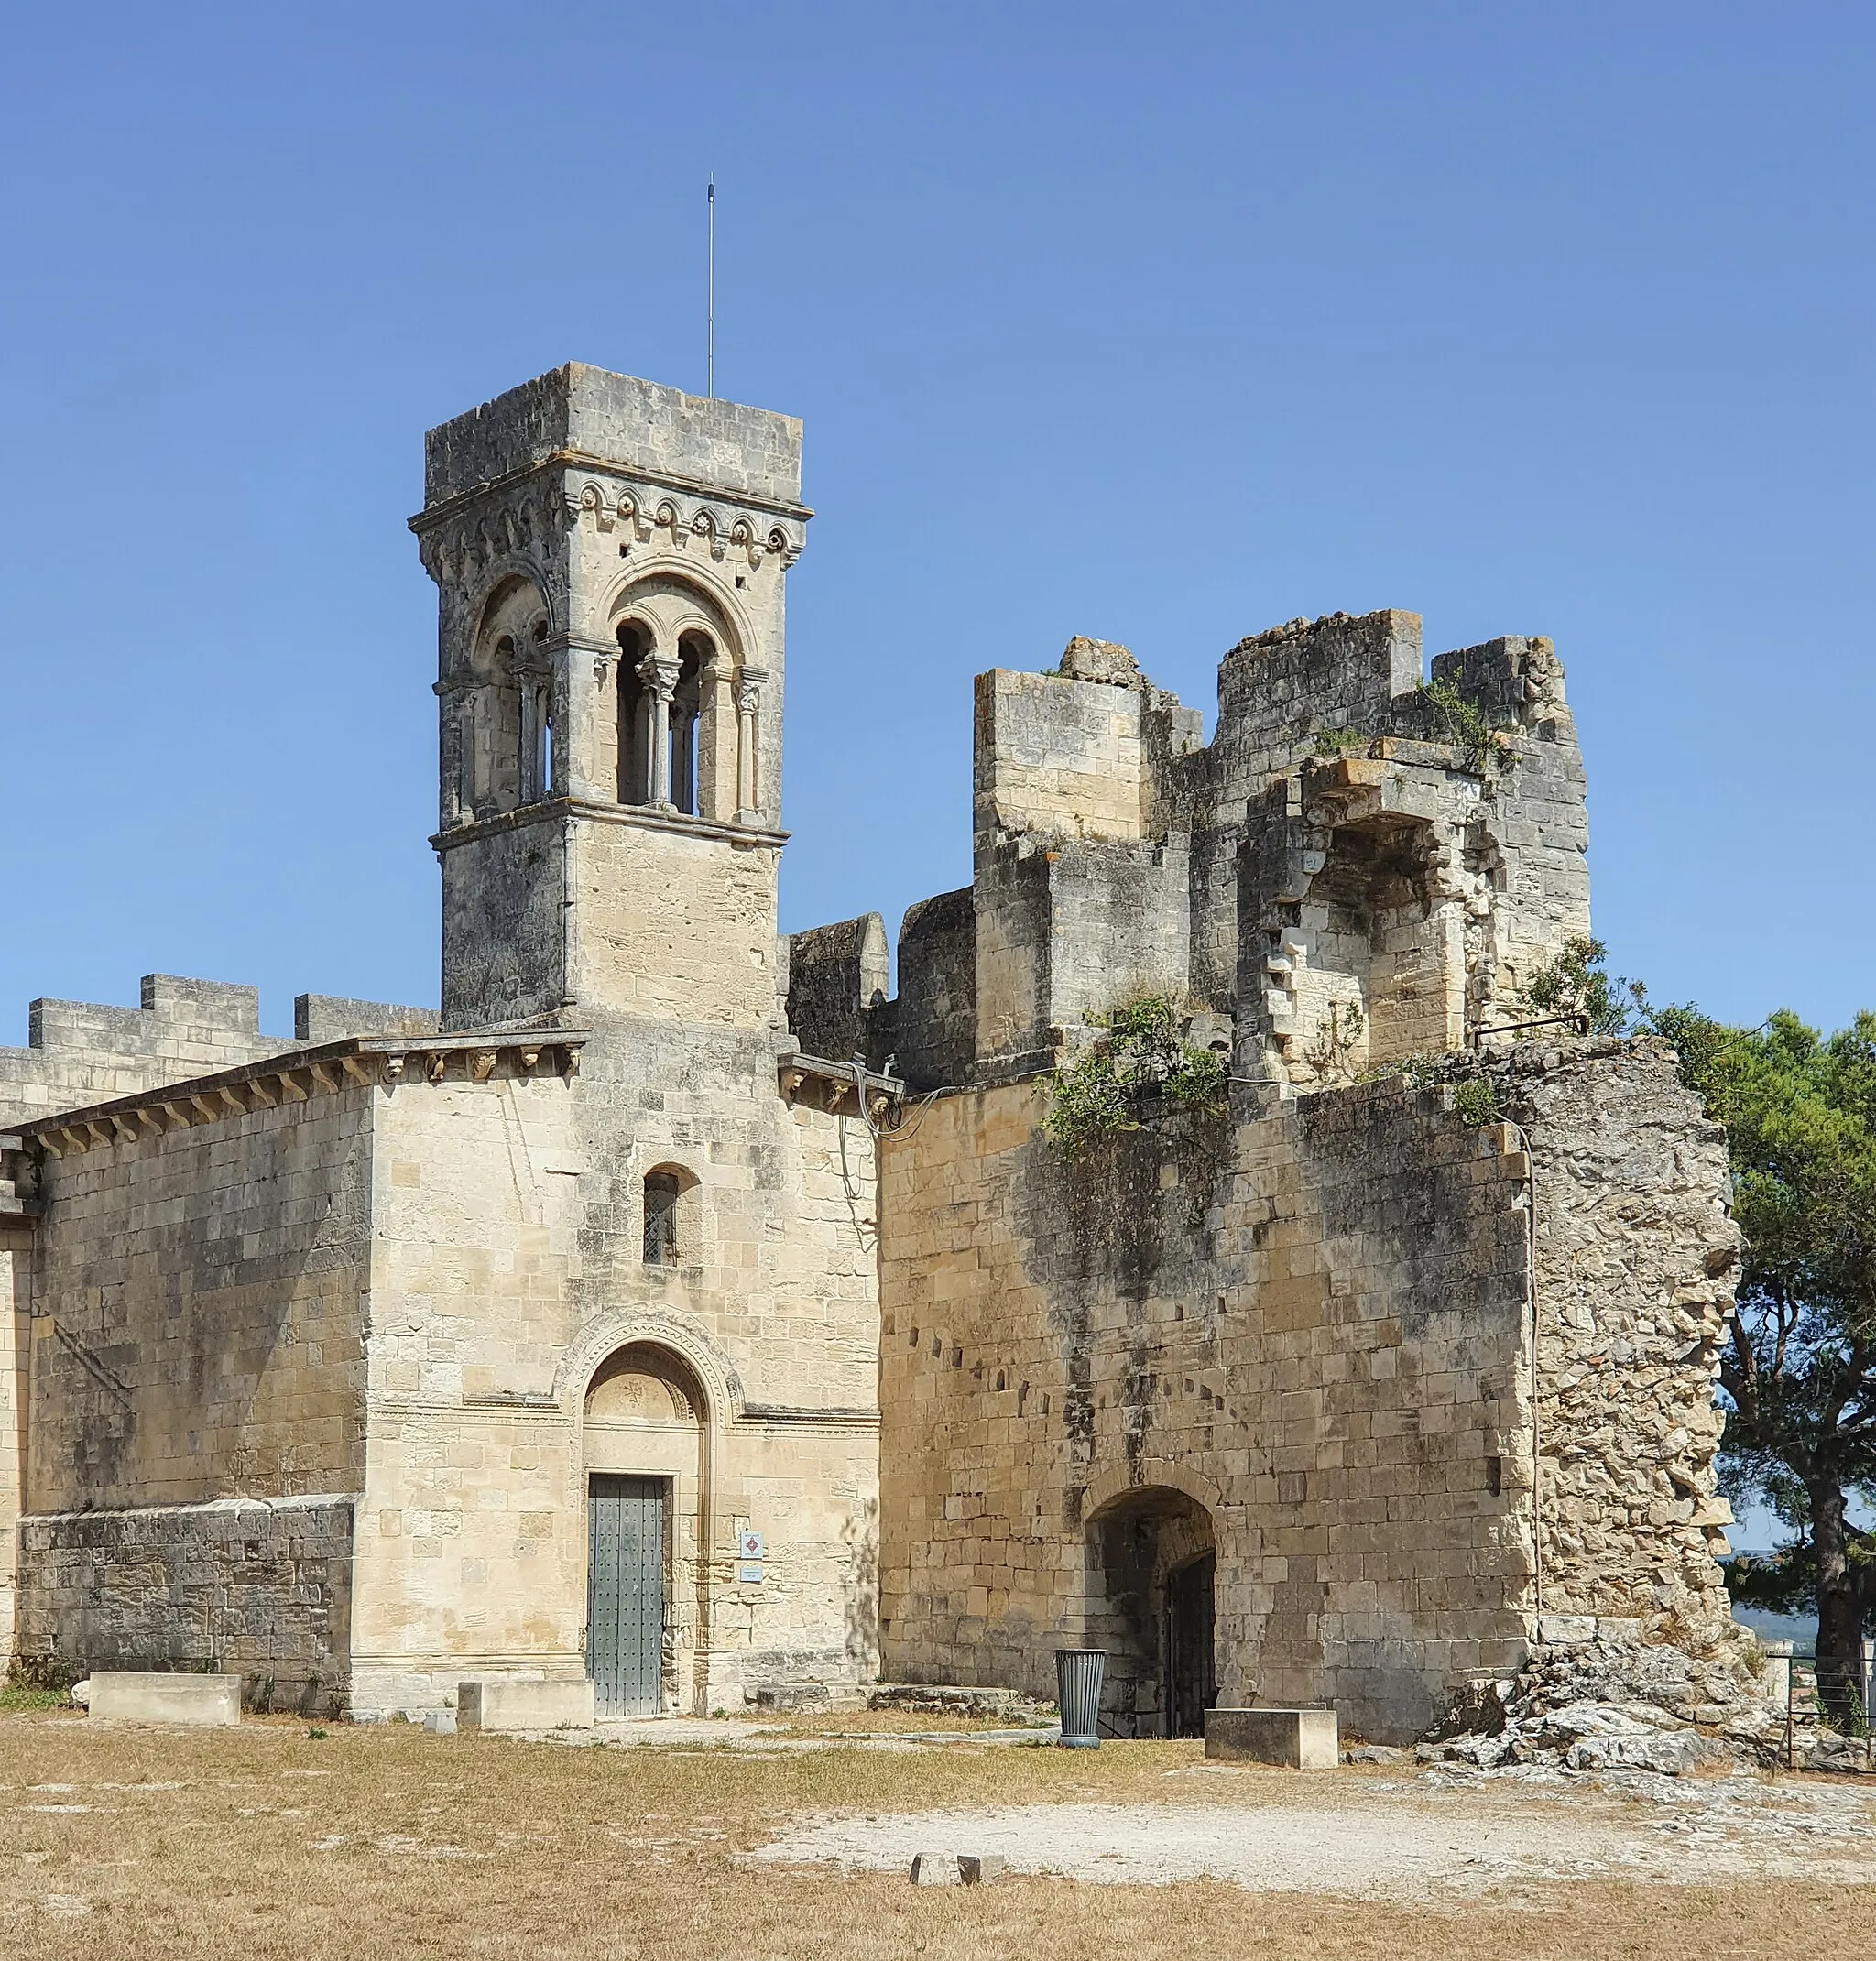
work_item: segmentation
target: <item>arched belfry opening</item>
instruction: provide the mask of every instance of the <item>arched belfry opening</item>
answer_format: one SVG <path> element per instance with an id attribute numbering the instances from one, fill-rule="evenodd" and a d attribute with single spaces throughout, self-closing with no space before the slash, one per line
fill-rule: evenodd
<path id="1" fill-rule="evenodd" d="M 551 794 L 553 775 L 552 686 L 546 649 L 550 631 L 547 606 L 537 585 L 518 574 L 498 583 L 484 607 L 482 621 L 471 645 L 467 669 L 457 679 L 454 753 L 455 809 L 458 822 L 494 816 Z"/>
<path id="2" fill-rule="evenodd" d="M 1135 1737 L 1203 1736 L 1205 1711 L 1216 1701 L 1215 1586 L 1216 1541 L 1212 1516 L 1199 1501 L 1168 1486 L 1149 1486 L 1128 1490 L 1096 1511 L 1086 1522 L 1086 1640 L 1107 1653 L 1102 1721 L 1115 1735 Z"/>
<path id="3" fill-rule="evenodd" d="M 738 653 L 739 638 L 721 604 L 703 588 L 662 573 L 628 587 L 613 605 L 618 650 L 616 714 L 617 800 L 623 804 L 724 823 L 755 821 L 762 670 L 745 667 Z"/>
<path id="4" fill-rule="evenodd" d="M 658 1345 L 639 1343 L 618 1348 L 595 1372 L 586 1392 L 583 1429 L 586 1478 L 588 1568 L 585 1659 L 602 1719 L 689 1708 L 693 1701 L 692 1676 L 705 1642 L 709 1472 L 707 1407 L 697 1376 L 681 1357 Z"/>
<path id="5" fill-rule="evenodd" d="M 707 635 L 695 631 L 685 633 L 679 641 L 679 668 L 673 693 L 670 724 L 671 800 L 679 814 L 700 815 L 699 792 L 700 727 L 704 710 L 704 677 L 706 667 L 714 661 L 717 650 Z"/>

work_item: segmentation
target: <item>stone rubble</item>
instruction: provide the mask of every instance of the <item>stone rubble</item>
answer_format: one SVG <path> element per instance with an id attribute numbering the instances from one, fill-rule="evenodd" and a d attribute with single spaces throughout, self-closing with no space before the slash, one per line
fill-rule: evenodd
<path id="1" fill-rule="evenodd" d="M 1421 1763 L 1487 1771 L 1530 1768 L 1576 1772 L 1643 1771 L 1681 1778 L 1704 1770 L 1780 1767 L 1861 1770 L 1870 1768 L 1865 1744 L 1822 1728 L 1814 1705 L 1799 1703 L 1788 1735 L 1783 1676 L 1745 1629 L 1699 1652 L 1647 1637 L 1642 1621 L 1545 1615 L 1526 1666 L 1513 1677 L 1478 1684 L 1438 1732 L 1418 1745 L 1413 1754 Z M 1344 1761 L 1382 1761 L 1382 1752 L 1346 1752 Z"/>

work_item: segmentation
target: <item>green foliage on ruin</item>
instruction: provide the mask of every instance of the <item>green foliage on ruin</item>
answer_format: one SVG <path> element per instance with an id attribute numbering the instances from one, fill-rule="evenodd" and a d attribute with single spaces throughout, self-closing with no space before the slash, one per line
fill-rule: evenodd
<path id="1" fill-rule="evenodd" d="M 1222 1116 L 1227 1106 L 1229 1058 L 1184 1040 L 1179 1008 L 1165 997 L 1149 995 L 1089 1020 L 1100 1036 L 1080 1058 L 1056 1072 L 1049 1089 L 1049 1108 L 1042 1125 L 1045 1135 L 1069 1157 L 1077 1157 L 1106 1137 L 1140 1129 L 1154 1103 L 1183 1111 Z"/>
<path id="2" fill-rule="evenodd" d="M 1317 731 L 1313 739 L 1313 753 L 1319 758 L 1333 759 L 1368 746 L 1373 738 L 1362 732 L 1347 728 L 1335 729 L 1323 728 Z"/>
<path id="3" fill-rule="evenodd" d="M 1347 1062 L 1365 1037 L 1367 1019 L 1358 1002 L 1332 1002 L 1311 1041 L 1303 1051 L 1303 1058 L 1325 1084 L 1348 1078 Z"/>
<path id="4" fill-rule="evenodd" d="M 1581 1016 L 1593 1034 L 1622 1035 L 1646 1023 L 1650 1013 L 1644 984 L 1612 975 L 1606 969 L 1607 948 L 1599 940 L 1587 936 L 1575 936 L 1565 942 L 1556 959 L 1534 967 L 1523 988 L 1524 998 L 1540 1015 Z"/>
<path id="5" fill-rule="evenodd" d="M 1452 1109 L 1469 1128 L 1479 1128 L 1501 1121 L 1503 1115 L 1496 1082 L 1483 1071 L 1462 1077 L 1453 1085 Z"/>
<path id="6" fill-rule="evenodd" d="M 1417 683 L 1417 692 L 1429 703 L 1434 739 L 1447 741 L 1462 752 L 1468 768 L 1489 781 L 1508 772 L 1516 762 L 1516 751 L 1501 739 L 1477 704 L 1466 699 L 1452 681 L 1443 677 Z"/>

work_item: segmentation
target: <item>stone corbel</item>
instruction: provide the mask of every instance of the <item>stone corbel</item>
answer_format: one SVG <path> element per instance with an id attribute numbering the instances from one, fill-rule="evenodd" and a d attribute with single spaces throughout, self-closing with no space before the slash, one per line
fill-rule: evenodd
<path id="1" fill-rule="evenodd" d="M 471 1059 L 470 1071 L 471 1080 L 477 1084 L 486 1083 L 494 1073 L 497 1060 L 498 1051 L 491 1049 L 474 1051 Z"/>
<path id="2" fill-rule="evenodd" d="M 689 532 L 676 506 L 667 499 L 659 505 L 654 514 L 653 522 L 657 527 L 670 528 L 671 545 L 674 550 L 682 550 L 688 542 Z"/>
<path id="3" fill-rule="evenodd" d="M 395 1086 L 402 1080 L 407 1065 L 407 1058 L 399 1053 L 385 1056 L 383 1066 L 384 1078 L 388 1086 Z"/>

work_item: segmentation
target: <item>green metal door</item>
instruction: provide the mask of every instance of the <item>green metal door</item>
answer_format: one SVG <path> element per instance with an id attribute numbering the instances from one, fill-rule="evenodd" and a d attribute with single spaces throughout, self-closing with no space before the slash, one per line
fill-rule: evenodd
<path id="1" fill-rule="evenodd" d="M 603 1718 L 659 1712 L 662 1706 L 662 1659 L 665 1482 L 661 1479 L 597 1475 L 591 1479 L 587 1670 L 594 1684 L 596 1714 Z"/>

